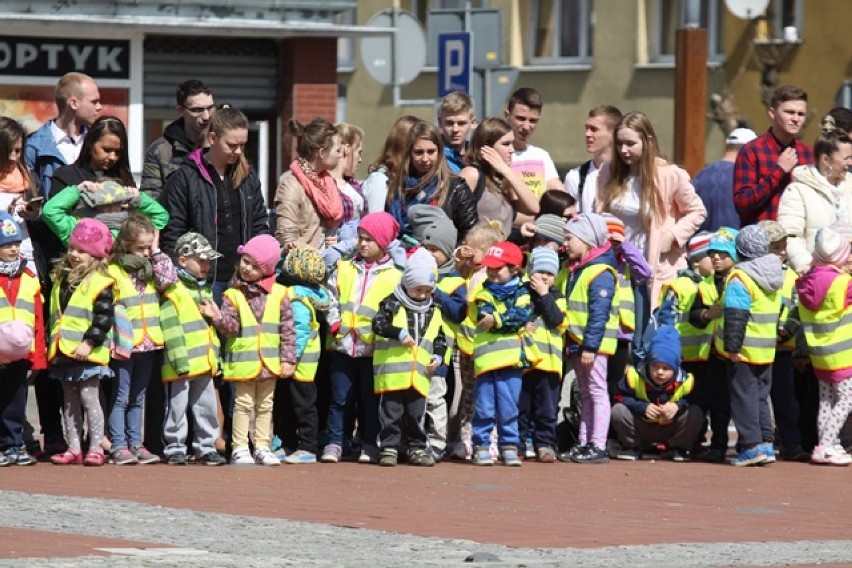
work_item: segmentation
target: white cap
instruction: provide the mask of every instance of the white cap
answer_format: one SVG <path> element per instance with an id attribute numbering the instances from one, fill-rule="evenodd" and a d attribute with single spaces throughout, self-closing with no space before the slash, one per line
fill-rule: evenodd
<path id="1" fill-rule="evenodd" d="M 726 145 L 744 145 L 757 138 L 757 134 L 753 130 L 746 128 L 736 128 L 730 133 L 726 139 Z"/>

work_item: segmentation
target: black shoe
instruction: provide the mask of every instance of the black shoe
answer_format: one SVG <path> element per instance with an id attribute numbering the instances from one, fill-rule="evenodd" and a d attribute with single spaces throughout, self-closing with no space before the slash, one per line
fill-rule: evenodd
<path id="1" fill-rule="evenodd" d="M 726 459 L 726 451 L 719 448 L 715 448 L 711 447 L 701 454 L 699 459 L 704 462 L 709 463 L 724 463 Z"/>
<path id="2" fill-rule="evenodd" d="M 688 462 L 692 461 L 692 451 L 680 448 L 673 448 L 670 453 L 671 461 L 678 462 Z"/>
<path id="3" fill-rule="evenodd" d="M 575 455 L 572 459 L 575 463 L 592 464 L 605 463 L 609 463 L 609 457 L 606 450 L 589 445 L 581 452 Z"/>
<path id="4" fill-rule="evenodd" d="M 216 451 L 211 451 L 196 459 L 196 464 L 202 465 L 215 466 L 222 466 L 226 464 L 227 460 L 223 457 Z"/>
<path id="5" fill-rule="evenodd" d="M 181 466 L 186 465 L 187 461 L 187 456 L 183 452 L 179 452 L 168 456 L 167 461 L 167 465 Z"/>
<path id="6" fill-rule="evenodd" d="M 588 445 L 575 444 L 568 450 L 557 455 L 557 460 L 565 462 L 573 462 L 575 456 L 585 452 L 588 450 Z"/>
<path id="7" fill-rule="evenodd" d="M 780 453 L 781 457 L 784 461 L 804 462 L 805 463 L 810 462 L 811 454 L 803 449 L 801 446 L 784 447 Z"/>

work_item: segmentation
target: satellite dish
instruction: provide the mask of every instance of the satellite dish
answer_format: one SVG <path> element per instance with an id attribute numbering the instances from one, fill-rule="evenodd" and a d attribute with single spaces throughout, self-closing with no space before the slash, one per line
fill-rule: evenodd
<path id="1" fill-rule="evenodd" d="M 754 19 L 764 14 L 770 0 L 725 0 L 725 4 L 728 10 L 736 17 L 742 19 Z"/>
<path id="2" fill-rule="evenodd" d="M 372 78 L 384 85 L 403 85 L 411 82 L 418 76 L 426 61 L 426 37 L 419 20 L 409 12 L 392 9 L 388 9 L 377 13 L 366 22 L 366 27 L 397 28 L 391 35 L 364 38 L 360 42 L 360 56 L 365 69 Z"/>

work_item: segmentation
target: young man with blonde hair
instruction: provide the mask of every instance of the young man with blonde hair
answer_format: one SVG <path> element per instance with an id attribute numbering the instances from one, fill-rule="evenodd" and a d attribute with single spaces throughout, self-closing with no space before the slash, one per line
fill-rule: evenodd
<path id="1" fill-rule="evenodd" d="M 458 174 L 464 166 L 464 156 L 470 131 L 476 126 L 477 122 L 474 111 L 474 104 L 472 98 L 464 92 L 456 91 L 443 97 L 440 104 L 438 116 L 438 124 L 444 139 L 444 151 L 448 165 L 453 173 Z"/>

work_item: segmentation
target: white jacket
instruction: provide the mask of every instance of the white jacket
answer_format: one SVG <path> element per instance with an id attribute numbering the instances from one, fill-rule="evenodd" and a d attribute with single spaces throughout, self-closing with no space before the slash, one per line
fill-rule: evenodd
<path id="1" fill-rule="evenodd" d="M 801 165 L 793 170 L 791 182 L 783 192 L 779 203 L 778 220 L 789 234 L 787 245 L 788 263 L 799 275 L 809 267 L 812 261 L 815 234 L 821 228 L 837 224 L 852 226 L 852 173 L 847 172 L 845 177 L 834 192 L 824 177 L 820 175 L 814 165 Z M 842 201 L 836 202 L 835 194 L 839 194 Z"/>

